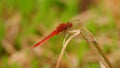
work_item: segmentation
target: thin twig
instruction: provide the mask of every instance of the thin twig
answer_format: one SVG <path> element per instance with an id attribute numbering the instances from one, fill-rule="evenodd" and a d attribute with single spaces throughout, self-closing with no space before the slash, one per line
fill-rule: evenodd
<path id="1" fill-rule="evenodd" d="M 76 30 L 72 30 L 74 31 L 70 31 L 70 33 L 74 33 L 71 37 L 70 35 L 70 39 L 69 37 L 68 39 L 64 44 L 60 54 L 58 60 L 57 61 L 56 68 L 59 68 L 59 65 L 64 53 L 65 53 L 65 50 L 68 44 L 72 39 L 78 35 L 79 35 L 80 31 Z"/>
<path id="2" fill-rule="evenodd" d="M 100 64 L 100 67 L 102 68 L 106 68 L 101 61 L 98 60 Z"/>
<path id="3" fill-rule="evenodd" d="M 66 41 L 69 34 L 68 32 L 65 36 L 64 40 L 63 41 L 63 45 L 64 45 Z M 65 50 L 65 54 L 70 61 L 70 63 L 71 61 L 73 65 L 73 63 L 66 51 Z"/>
<path id="4" fill-rule="evenodd" d="M 101 55 L 97 57 L 101 57 L 99 59 L 105 66 L 105 67 L 109 68 L 113 68 L 111 63 L 110 62 L 104 54 L 100 47 L 99 46 L 99 45 L 96 40 L 92 34 L 92 33 L 89 32 L 86 28 L 82 28 L 81 31 L 81 33 L 84 38 L 88 43 L 93 50 L 95 50 L 94 53 L 95 51 L 97 55 Z M 104 61 L 104 62 L 103 63 L 103 61 Z"/>

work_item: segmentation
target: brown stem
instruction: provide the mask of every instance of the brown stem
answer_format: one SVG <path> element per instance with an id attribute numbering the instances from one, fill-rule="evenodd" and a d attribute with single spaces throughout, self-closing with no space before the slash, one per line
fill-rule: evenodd
<path id="1" fill-rule="evenodd" d="M 96 54 L 97 56 L 98 57 L 100 58 L 98 58 L 107 68 L 113 68 L 112 65 L 108 59 L 104 54 L 103 52 L 99 46 L 99 45 L 92 34 L 92 33 L 89 32 L 86 28 L 82 28 L 81 30 L 81 34 L 83 37 L 88 43 L 92 49 Z M 102 58 L 101 59 L 100 57 L 101 55 Z M 100 56 L 99 56 L 97 55 L 100 55 Z M 94 50 L 95 50 L 96 51 L 94 51 Z"/>

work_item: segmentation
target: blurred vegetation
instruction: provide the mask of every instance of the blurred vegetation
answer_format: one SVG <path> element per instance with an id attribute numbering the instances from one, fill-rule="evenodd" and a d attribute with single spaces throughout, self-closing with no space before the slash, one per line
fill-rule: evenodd
<path id="1" fill-rule="evenodd" d="M 77 15 L 79 15 L 81 20 L 85 20 L 83 22 L 88 29 L 89 30 L 93 33 L 96 38 L 101 46 L 101 47 L 105 53 L 110 59 L 115 68 L 120 68 L 120 53 L 119 55 L 120 49 L 119 50 L 120 44 L 120 14 L 120 4 L 119 0 L 105 0 L 107 1 L 101 0 L 97 0 L 99 1 L 93 0 L 88 0 L 90 1 L 84 0 L 0 0 L 0 68 L 54 68 L 56 64 L 56 62 L 62 47 L 62 42 L 64 38 L 60 35 L 58 35 L 52 38 L 48 41 L 44 43 L 41 47 L 38 47 L 34 49 L 31 48 L 34 44 L 45 37 L 48 33 L 52 32 L 59 23 L 67 22 L 68 21 L 72 18 Z M 60 68 L 100 68 L 100 66 L 97 60 L 97 59 L 91 50 L 86 42 L 81 38 L 82 39 L 79 38 L 72 40 L 69 44 L 66 51 L 67 51 L 70 59 L 65 55 L 60 65 Z M 115 4 L 115 1 L 117 1 L 117 4 Z M 72 60 L 74 62 L 69 62 Z"/>

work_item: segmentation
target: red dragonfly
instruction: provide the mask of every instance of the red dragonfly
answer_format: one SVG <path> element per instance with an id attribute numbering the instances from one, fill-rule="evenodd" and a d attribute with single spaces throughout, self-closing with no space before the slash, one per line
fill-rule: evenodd
<path id="1" fill-rule="evenodd" d="M 52 37 L 60 33 L 61 32 L 63 32 L 67 30 L 73 26 L 74 25 L 70 22 L 66 22 L 68 23 L 63 23 L 57 26 L 57 28 L 46 37 L 44 39 L 37 43 L 33 46 L 31 47 L 34 48 L 40 45 L 51 38 Z"/>

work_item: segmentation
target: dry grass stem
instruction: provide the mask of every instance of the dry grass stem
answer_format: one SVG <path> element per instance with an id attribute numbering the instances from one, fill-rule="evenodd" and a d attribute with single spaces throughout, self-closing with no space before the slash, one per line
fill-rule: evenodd
<path id="1" fill-rule="evenodd" d="M 105 67 L 110 68 L 112 68 L 112 65 L 108 59 L 104 54 L 100 47 L 99 46 L 99 45 L 96 40 L 92 34 L 93 33 L 91 33 L 85 28 L 81 28 L 81 34 L 83 37 L 88 43 L 92 49 L 98 57 L 98 60 L 102 62 L 103 63 Z"/>
<path id="2" fill-rule="evenodd" d="M 80 31 L 78 30 L 72 30 L 74 31 L 69 31 L 69 33 L 75 33 L 73 35 L 68 38 L 68 41 L 67 39 L 63 45 L 63 47 L 57 61 L 56 68 L 59 68 L 59 65 L 64 53 L 65 53 L 65 50 L 68 44 L 72 39 L 78 35 L 79 35 Z"/>
<path id="3" fill-rule="evenodd" d="M 99 60 L 100 66 L 101 68 L 105 68 L 104 64 L 100 61 Z"/>

